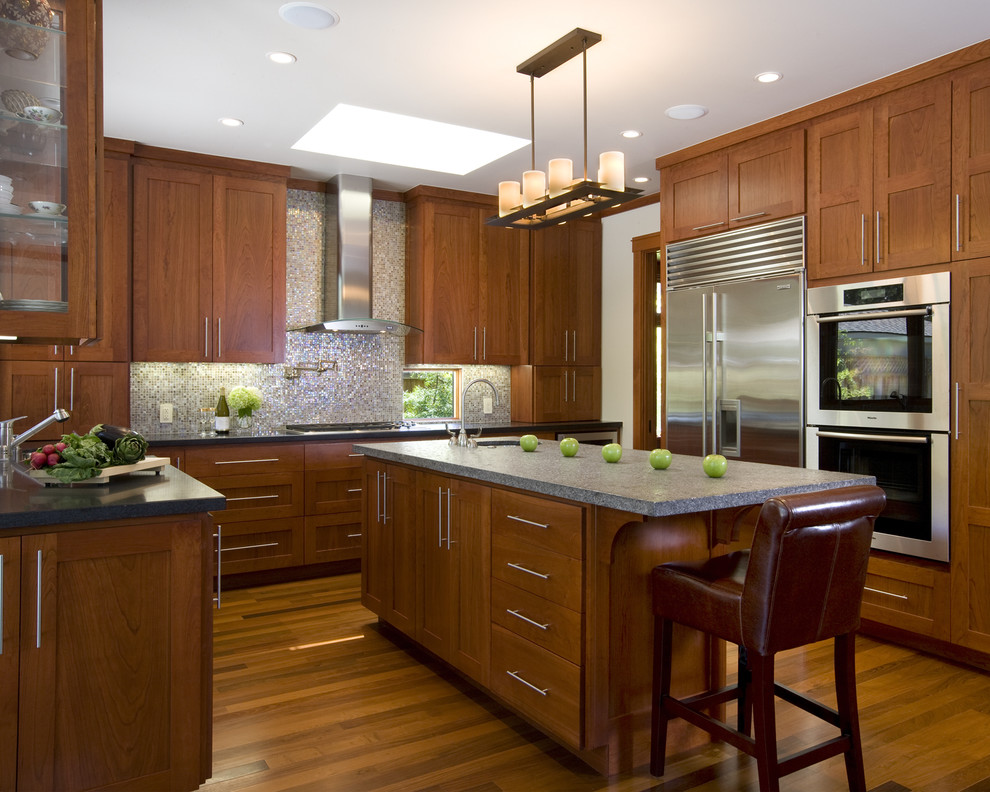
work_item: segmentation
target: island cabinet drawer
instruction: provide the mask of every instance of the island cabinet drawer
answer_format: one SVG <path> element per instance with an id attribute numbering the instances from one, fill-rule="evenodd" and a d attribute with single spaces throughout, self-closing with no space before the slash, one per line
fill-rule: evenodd
<path id="1" fill-rule="evenodd" d="M 204 477 L 199 481 L 224 495 L 226 499 L 226 510 L 212 513 L 215 521 L 225 521 L 273 519 L 301 516 L 303 512 L 304 477 L 302 472 L 280 472 L 267 475 L 255 475 Z"/>
<path id="2" fill-rule="evenodd" d="M 492 495 L 492 535 L 523 541 L 559 553 L 580 559 L 582 555 L 583 539 L 584 510 L 581 506 L 495 489 Z"/>
<path id="3" fill-rule="evenodd" d="M 270 521 L 266 520 L 256 521 L 232 522 L 217 521 L 215 527 L 216 550 L 220 552 L 220 564 L 214 568 L 223 575 L 296 566 L 303 563 L 304 553 L 304 527 L 302 518 L 293 518 L 288 520 Z"/>
<path id="4" fill-rule="evenodd" d="M 499 696 L 534 722 L 561 738 L 573 747 L 581 748 L 581 671 L 580 667 L 498 626 L 492 625 L 492 640 L 491 689 Z"/>
<path id="5" fill-rule="evenodd" d="M 930 637 L 949 640 L 949 571 L 871 555 L 868 566 L 861 609 L 862 618 Z"/>
<path id="6" fill-rule="evenodd" d="M 343 513 L 305 517 L 305 547 L 304 560 L 306 564 L 355 559 L 359 559 L 361 555 L 362 525 L 360 513 Z"/>
<path id="7" fill-rule="evenodd" d="M 307 515 L 330 514 L 352 512 L 360 514 L 362 506 L 363 469 L 359 463 L 357 466 L 334 469 L 307 470 L 305 474 L 305 499 Z"/>
<path id="8" fill-rule="evenodd" d="M 516 587 L 576 611 L 583 612 L 582 581 L 582 564 L 580 560 L 506 537 L 497 535 L 492 538 L 492 576 Z"/>
<path id="9" fill-rule="evenodd" d="M 492 622 L 576 664 L 581 662 L 582 614 L 508 584 L 495 578 L 492 582 Z"/>
<path id="10" fill-rule="evenodd" d="M 263 444 L 233 444 L 228 446 L 188 447 L 185 453 L 186 473 L 196 478 L 282 472 L 301 472 L 304 468 L 304 457 L 298 445 L 279 443 Z"/>

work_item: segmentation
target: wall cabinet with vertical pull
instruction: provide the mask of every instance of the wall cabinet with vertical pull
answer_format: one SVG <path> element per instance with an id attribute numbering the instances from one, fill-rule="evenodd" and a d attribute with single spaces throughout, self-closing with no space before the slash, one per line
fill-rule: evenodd
<path id="1" fill-rule="evenodd" d="M 146 522 L 120 521 L 100 527 L 69 526 L 62 532 L 0 538 L 0 637 L 0 789 L 119 789 L 132 787 L 195 790 L 210 773 L 210 650 L 209 607 L 203 595 L 206 540 L 204 523 L 198 518 L 160 518 Z M 113 706 L 92 706 L 99 702 L 113 702 Z"/>
<path id="2" fill-rule="evenodd" d="M 529 346 L 529 316 L 526 309 L 529 290 L 529 234 L 520 231 L 484 225 L 485 218 L 497 211 L 494 197 L 426 187 L 419 187 L 407 193 L 406 322 L 424 331 L 406 338 L 406 363 L 511 365 L 526 362 Z"/>
<path id="3" fill-rule="evenodd" d="M 285 310 L 286 179 L 214 171 L 210 169 L 137 159 L 133 168 L 133 358 L 144 361 L 277 363 L 284 359 Z"/>
<path id="4" fill-rule="evenodd" d="M 489 611 L 490 607 L 490 540 L 491 488 L 461 480 L 418 472 L 417 477 L 417 512 L 419 516 L 418 543 L 422 560 L 419 569 L 422 604 L 418 611 L 416 638 L 419 643 L 481 684 L 487 685 L 489 677 L 490 645 Z"/>
<path id="5" fill-rule="evenodd" d="M 601 418 L 601 366 L 518 366 L 511 369 L 511 420 L 529 422 L 562 422 L 580 420 L 595 420 Z"/>

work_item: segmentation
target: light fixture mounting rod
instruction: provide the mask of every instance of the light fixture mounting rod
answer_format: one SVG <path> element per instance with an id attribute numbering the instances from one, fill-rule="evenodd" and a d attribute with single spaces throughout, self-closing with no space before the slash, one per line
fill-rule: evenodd
<path id="1" fill-rule="evenodd" d="M 578 27 L 524 62 L 517 66 L 517 72 L 537 78 L 547 74 L 595 44 L 601 41 L 602 35 L 581 28 Z"/>

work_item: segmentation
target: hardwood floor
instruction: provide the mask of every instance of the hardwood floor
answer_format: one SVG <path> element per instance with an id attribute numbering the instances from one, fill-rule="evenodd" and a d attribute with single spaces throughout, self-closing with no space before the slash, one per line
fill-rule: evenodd
<path id="1" fill-rule="evenodd" d="M 360 606 L 359 575 L 350 575 L 225 592 L 223 609 L 215 613 L 214 776 L 203 788 L 207 792 L 306 790 L 329 792 L 676 792 L 711 790 L 746 792 L 757 789 L 754 762 L 725 746 L 712 745 L 668 759 L 666 777 L 653 779 L 647 769 L 606 780 L 517 717 L 420 652 L 401 647 L 383 635 L 372 614 Z M 860 636 L 857 651 L 858 689 L 868 787 L 878 792 L 990 792 L 990 675 Z M 778 680 L 832 703 L 831 656 L 827 643 L 778 655 Z M 836 758 L 783 779 L 786 792 L 828 792 L 846 789 L 842 759 Z M 823 727 L 782 702 L 777 708 L 782 754 L 818 737 Z"/>

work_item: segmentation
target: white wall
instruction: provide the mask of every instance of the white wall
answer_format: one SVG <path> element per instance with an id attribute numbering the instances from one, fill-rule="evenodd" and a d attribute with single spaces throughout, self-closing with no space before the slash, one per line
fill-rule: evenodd
<path id="1" fill-rule="evenodd" d="M 631 239 L 660 230 L 660 213 L 659 202 L 603 218 L 602 267 L 602 420 L 618 420 L 623 422 L 622 443 L 628 447 L 632 446 L 633 408 L 633 258 Z"/>

